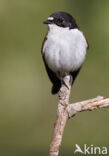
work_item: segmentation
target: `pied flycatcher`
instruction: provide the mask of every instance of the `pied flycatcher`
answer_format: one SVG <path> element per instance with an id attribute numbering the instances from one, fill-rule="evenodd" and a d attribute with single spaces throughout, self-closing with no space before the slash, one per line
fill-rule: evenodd
<path id="1" fill-rule="evenodd" d="M 78 27 L 74 18 L 69 14 L 65 12 L 58 12 L 51 14 L 45 22 L 44 20 L 44 24 L 48 24 L 48 32 L 43 42 L 42 47 L 42 55 L 47 72 L 50 79 L 53 85 L 52 90 L 52 94 L 57 94 L 63 82 L 64 75 L 65 76 L 70 74 L 71 80 L 72 85 L 74 81 L 79 72 L 84 61 L 86 56 L 86 52 L 88 47 L 88 43 L 83 33 Z"/>

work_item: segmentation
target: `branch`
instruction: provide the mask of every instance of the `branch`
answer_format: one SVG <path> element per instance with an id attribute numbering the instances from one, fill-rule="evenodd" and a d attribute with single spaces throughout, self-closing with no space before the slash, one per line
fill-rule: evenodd
<path id="1" fill-rule="evenodd" d="M 63 134 L 64 128 L 66 124 L 66 122 L 69 116 L 68 115 L 67 109 L 66 109 L 69 103 L 69 99 L 70 91 L 71 86 L 69 82 L 70 82 L 70 76 L 66 76 L 64 79 L 65 84 L 69 87 L 68 88 L 63 84 L 61 87 L 60 91 L 59 92 L 59 97 L 58 108 L 56 121 L 54 125 L 54 129 L 53 133 L 52 140 L 50 147 L 49 156 L 58 156 L 59 152 L 59 148 L 61 144 Z"/>
<path id="2" fill-rule="evenodd" d="M 64 79 L 64 83 L 61 87 L 58 95 L 59 95 L 58 109 L 57 114 L 56 121 L 54 125 L 54 127 L 52 139 L 50 147 L 49 156 L 58 156 L 59 154 L 59 148 L 61 144 L 62 140 L 62 138 L 65 126 L 68 119 L 72 117 L 78 113 L 83 111 L 92 110 L 96 109 L 109 107 L 109 98 L 106 98 L 99 96 L 96 98 L 79 102 L 73 104 L 69 104 L 69 99 L 71 86 L 70 81 L 70 76 L 66 76 Z"/>
<path id="3" fill-rule="evenodd" d="M 72 104 L 68 105 L 68 107 L 66 108 L 69 115 L 69 118 L 75 115 L 80 112 L 89 110 L 90 111 L 95 110 L 93 109 L 105 108 L 109 107 L 109 98 L 105 98 L 100 96 L 97 97 L 89 100 L 81 101 L 83 102 L 79 102 Z"/>

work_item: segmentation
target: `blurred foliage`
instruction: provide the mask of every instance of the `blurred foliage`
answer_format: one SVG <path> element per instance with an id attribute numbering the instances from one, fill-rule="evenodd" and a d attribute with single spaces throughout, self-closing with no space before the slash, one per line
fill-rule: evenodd
<path id="1" fill-rule="evenodd" d="M 71 13 L 76 19 L 79 26 L 84 32 L 88 40 L 90 47 L 90 49 L 87 54 L 87 58 L 78 78 L 77 79 L 72 89 L 71 97 L 71 101 L 77 101 L 89 98 L 95 97 L 98 95 L 109 96 L 109 42 L 109 1 L 99 0 L 89 0 L 91 1 L 83 0 L 57 0 L 53 1 L 49 0 L 18 0 L 0 0 L 0 139 L 0 156 L 30 156 L 34 156 L 38 155 L 43 156 L 48 155 L 49 146 L 52 134 L 53 124 L 55 120 L 58 96 L 52 96 L 50 92 L 51 88 L 51 84 L 47 76 L 41 56 L 41 47 L 42 41 L 47 31 L 47 27 L 41 23 L 52 13 L 58 11 L 65 11 Z M 109 126 L 108 122 L 109 118 L 109 109 L 97 110 L 99 111 L 81 113 L 68 122 L 65 131 L 61 151 L 61 155 L 65 156 L 69 156 L 73 155 L 74 144 L 77 143 L 82 146 L 85 144 L 91 144 L 99 146 L 107 146 L 109 142 L 108 140 L 109 134 Z"/>

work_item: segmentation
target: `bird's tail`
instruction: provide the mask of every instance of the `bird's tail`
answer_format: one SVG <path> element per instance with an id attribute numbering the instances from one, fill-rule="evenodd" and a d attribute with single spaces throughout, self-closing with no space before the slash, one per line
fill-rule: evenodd
<path id="1" fill-rule="evenodd" d="M 53 94 L 57 94 L 59 92 L 61 85 L 63 82 L 56 77 L 54 80 L 53 85 L 51 92 Z M 72 86 L 74 82 L 81 68 L 81 66 L 79 69 L 75 71 L 70 73 L 71 79 L 71 84 Z"/>
<path id="2" fill-rule="evenodd" d="M 61 86 L 61 82 L 59 83 L 58 83 L 54 85 L 53 86 L 51 92 L 53 94 L 57 94 L 59 91 Z"/>

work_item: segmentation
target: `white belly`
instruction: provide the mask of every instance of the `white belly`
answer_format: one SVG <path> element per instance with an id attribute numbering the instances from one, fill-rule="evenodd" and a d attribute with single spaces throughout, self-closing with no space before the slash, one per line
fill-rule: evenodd
<path id="1" fill-rule="evenodd" d="M 57 73 L 59 72 L 63 74 L 63 73 L 67 73 L 72 72 L 80 68 L 84 61 L 86 53 L 87 45 L 86 41 L 82 33 L 77 29 L 73 29 L 69 30 L 68 28 L 60 28 L 60 27 L 56 29 L 60 29 L 57 31 L 58 30 L 54 30 L 48 33 L 48 38 L 45 44 L 43 51 L 45 58 L 46 62 L 51 70 Z"/>

